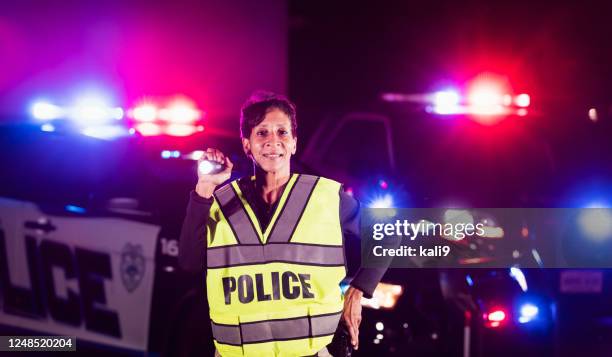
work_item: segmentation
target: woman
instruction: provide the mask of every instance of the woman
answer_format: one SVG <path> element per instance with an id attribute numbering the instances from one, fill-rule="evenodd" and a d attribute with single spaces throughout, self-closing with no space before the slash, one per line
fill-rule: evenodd
<path id="1" fill-rule="evenodd" d="M 270 93 L 255 93 L 242 107 L 240 124 L 242 145 L 245 153 L 254 163 L 254 176 L 240 179 L 219 187 L 230 178 L 233 166 L 231 160 L 220 151 L 212 148 L 207 149 L 201 160 L 215 161 L 225 166 L 223 172 L 206 175 L 198 172 L 198 182 L 191 197 L 181 235 L 179 263 L 187 270 L 200 270 L 204 261 L 207 271 L 207 291 L 216 349 L 219 355 L 304 356 L 329 356 L 327 349 L 341 317 L 348 329 L 352 346 L 357 350 L 361 310 L 361 296 L 370 297 L 376 285 L 384 273 L 384 269 L 360 269 L 343 297 L 338 283 L 345 277 L 344 237 L 359 235 L 359 206 L 357 201 L 343 192 L 339 183 L 325 178 L 291 173 L 289 160 L 297 151 L 297 127 L 295 106 L 284 97 Z"/>

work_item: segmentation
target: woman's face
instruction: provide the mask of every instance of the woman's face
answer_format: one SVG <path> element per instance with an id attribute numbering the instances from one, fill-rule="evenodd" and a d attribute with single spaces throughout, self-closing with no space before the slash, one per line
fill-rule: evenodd
<path id="1" fill-rule="evenodd" d="M 297 138 L 292 135 L 290 118 L 282 111 L 278 109 L 271 109 L 265 116 L 263 121 L 253 128 L 249 138 L 243 138 L 242 141 L 245 153 L 253 159 L 258 166 L 266 172 L 286 174 L 290 174 L 290 157 L 296 153 Z"/>

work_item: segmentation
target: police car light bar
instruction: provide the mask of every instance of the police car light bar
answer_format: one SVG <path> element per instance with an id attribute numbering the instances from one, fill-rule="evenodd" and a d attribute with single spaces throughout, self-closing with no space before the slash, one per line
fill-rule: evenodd
<path id="1" fill-rule="evenodd" d="M 81 132 L 83 135 L 99 139 L 106 140 L 111 140 L 129 135 L 128 129 L 123 126 L 119 125 L 100 125 L 96 126 L 88 126 L 82 129 Z"/>
<path id="2" fill-rule="evenodd" d="M 204 126 L 197 122 L 203 117 L 204 112 L 198 109 L 193 101 L 182 96 L 178 96 L 170 100 L 148 100 L 141 102 L 131 109 L 127 111 L 127 116 L 134 121 L 133 129 L 143 136 L 152 136 L 165 135 L 179 137 L 183 137 L 191 135 L 204 130 Z"/>
<path id="3" fill-rule="evenodd" d="M 58 119 L 64 115 L 64 110 L 58 106 L 50 103 L 41 101 L 42 102 L 37 102 L 32 105 L 31 112 L 32 115 L 35 119 L 44 121 L 49 120 Z"/>
<path id="4" fill-rule="evenodd" d="M 152 123 L 140 123 L 135 126 L 135 130 L 144 136 L 152 136 L 161 135 L 162 133 L 162 129 L 158 124 Z"/>
<path id="5" fill-rule="evenodd" d="M 124 113 L 122 108 L 110 106 L 105 98 L 99 95 L 88 95 L 78 99 L 73 107 L 67 108 L 68 116 L 71 119 L 83 125 L 100 124 L 107 123 L 111 121 L 123 119 Z"/>
<path id="6" fill-rule="evenodd" d="M 60 106 L 44 100 L 34 102 L 30 109 L 31 114 L 33 118 L 46 124 L 52 121 L 62 119 L 68 119 L 78 125 L 81 132 L 85 135 L 98 138 L 109 139 L 125 135 L 124 130 L 113 125 L 126 117 L 130 120 L 126 130 L 128 134 L 138 133 L 143 136 L 154 136 L 165 135 L 177 137 L 185 137 L 205 130 L 200 121 L 205 113 L 198 109 L 193 101 L 183 96 L 175 97 L 169 101 L 164 101 L 162 106 L 148 101 L 142 102 L 133 108 L 126 111 L 122 108 L 109 105 L 107 97 L 96 92 L 92 94 L 87 94 L 78 98 L 72 106 Z M 47 125 L 40 129 L 46 131 L 55 131 L 54 127 Z"/>
<path id="7" fill-rule="evenodd" d="M 164 131 L 166 135 L 182 137 L 183 136 L 188 136 L 203 130 L 203 127 L 199 126 L 195 126 L 190 124 L 171 124 L 166 127 Z"/>
<path id="8" fill-rule="evenodd" d="M 529 94 L 523 93 L 516 95 L 511 94 L 504 82 L 482 75 L 470 84 L 467 91 L 463 93 L 456 89 L 446 89 L 431 93 L 417 94 L 395 93 L 384 93 L 381 97 L 383 101 L 391 102 L 414 103 L 420 105 L 424 105 L 427 112 L 440 115 L 471 115 L 477 117 L 492 117 L 513 114 L 523 116 L 527 114 L 527 109 L 531 103 L 531 98 Z"/>
<path id="9" fill-rule="evenodd" d="M 170 122 L 180 124 L 191 123 L 196 121 L 200 118 L 201 114 L 199 110 L 189 101 L 185 100 L 176 100 L 166 108 L 159 110 L 159 119 Z"/>
<path id="10" fill-rule="evenodd" d="M 124 113 L 123 108 L 109 106 L 103 98 L 92 96 L 80 98 L 73 106 L 62 107 L 45 101 L 35 102 L 31 108 L 31 113 L 34 118 L 41 121 L 50 121 L 60 119 L 69 119 L 82 125 L 92 125 L 104 124 L 123 119 Z"/>
<path id="11" fill-rule="evenodd" d="M 158 110 L 156 106 L 148 103 L 143 104 L 139 105 L 134 108 L 129 112 L 129 116 L 130 116 L 137 121 L 142 122 L 151 122 L 155 121 L 158 115 Z"/>
<path id="12" fill-rule="evenodd" d="M 447 90 L 434 93 L 434 104 L 433 111 L 438 114 L 457 114 L 460 110 L 460 106 L 459 108 L 461 98 L 458 92 L 453 90 Z"/>
<path id="13" fill-rule="evenodd" d="M 514 99 L 515 105 L 518 107 L 525 108 L 529 107 L 531 100 L 529 95 L 524 93 L 517 95 Z"/>
<path id="14" fill-rule="evenodd" d="M 190 124 L 195 122 L 201 118 L 203 113 L 199 110 L 191 100 L 182 97 L 173 100 L 165 106 L 157 105 L 147 101 L 139 104 L 130 110 L 128 110 L 128 116 L 138 122 L 153 122 L 157 121 L 166 122 L 173 124 Z"/>

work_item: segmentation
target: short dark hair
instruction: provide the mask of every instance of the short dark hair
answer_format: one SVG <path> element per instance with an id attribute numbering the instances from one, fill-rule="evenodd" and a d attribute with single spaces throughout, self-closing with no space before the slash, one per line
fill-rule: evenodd
<path id="1" fill-rule="evenodd" d="M 297 138 L 297 129 L 296 108 L 294 104 L 284 96 L 267 91 L 256 91 L 246 100 L 241 109 L 240 125 L 241 137 L 246 138 L 250 137 L 252 129 L 263 121 L 267 113 L 274 109 L 280 110 L 288 116 L 290 120 L 292 135 Z"/>

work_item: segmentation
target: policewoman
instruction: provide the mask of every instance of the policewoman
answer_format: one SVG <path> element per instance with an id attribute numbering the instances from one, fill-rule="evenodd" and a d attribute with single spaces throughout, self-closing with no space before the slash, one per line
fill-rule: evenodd
<path id="1" fill-rule="evenodd" d="M 211 148 L 207 149 L 201 160 L 209 160 L 223 165 L 226 169 L 216 174 L 198 173 L 198 183 L 191 195 L 181 233 L 179 263 L 184 269 L 196 271 L 205 266 L 208 300 L 216 355 L 227 356 L 330 356 L 327 349 L 340 323 L 345 324 L 350 334 L 350 342 L 357 350 L 361 310 L 361 296 L 370 297 L 385 269 L 360 269 L 343 296 L 340 285 L 346 274 L 344 244 L 345 239 L 355 239 L 359 234 L 359 204 L 343 191 L 340 183 L 330 179 L 291 172 L 290 159 L 297 151 L 297 126 L 295 105 L 284 97 L 266 92 L 257 92 L 242 107 L 240 124 L 242 147 L 254 165 L 254 176 L 242 178 L 223 185 L 230 178 L 233 164 L 221 151 Z"/>

